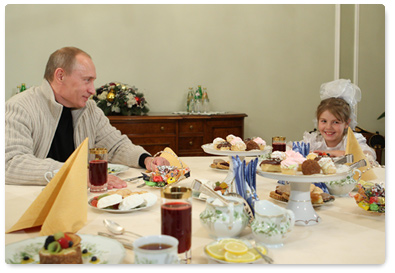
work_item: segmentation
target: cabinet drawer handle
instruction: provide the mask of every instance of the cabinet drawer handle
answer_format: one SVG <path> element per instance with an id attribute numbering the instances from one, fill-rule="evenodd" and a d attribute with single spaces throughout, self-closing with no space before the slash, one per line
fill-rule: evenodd
<path id="1" fill-rule="evenodd" d="M 193 124 L 192 126 L 191 124 L 189 128 L 192 130 L 193 128 Z"/>
<path id="2" fill-rule="evenodd" d="M 193 145 L 193 141 L 191 141 L 188 143 L 192 146 Z"/>
<path id="3" fill-rule="evenodd" d="M 165 127 L 164 129 L 164 126 L 161 126 L 160 129 L 162 131 L 164 131 Z"/>

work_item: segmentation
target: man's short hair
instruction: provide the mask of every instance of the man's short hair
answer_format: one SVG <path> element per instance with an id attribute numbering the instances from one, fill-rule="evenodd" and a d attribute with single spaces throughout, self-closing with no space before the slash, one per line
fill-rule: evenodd
<path id="1" fill-rule="evenodd" d="M 75 64 L 76 56 L 80 54 L 83 54 L 90 58 L 92 57 L 88 54 L 82 50 L 75 47 L 64 47 L 52 53 L 49 58 L 46 67 L 44 77 L 48 82 L 53 82 L 54 74 L 57 68 L 62 68 L 66 74 L 70 74 L 73 69 Z"/>

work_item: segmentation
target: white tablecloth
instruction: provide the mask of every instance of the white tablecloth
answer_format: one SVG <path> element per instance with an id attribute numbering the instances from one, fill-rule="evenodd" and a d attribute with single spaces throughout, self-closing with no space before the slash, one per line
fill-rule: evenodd
<path id="1" fill-rule="evenodd" d="M 385 215 L 367 212 L 358 207 L 353 198 L 349 197 L 337 197 L 333 203 L 315 208 L 322 220 L 319 224 L 312 226 L 295 226 L 288 236 L 283 247 L 276 249 L 269 249 L 269 254 L 277 264 L 381 264 L 385 262 Z M 131 190 L 146 190 L 158 195 L 158 202 L 153 206 L 147 209 L 125 214 L 113 214 L 88 208 L 88 223 L 77 233 L 84 234 L 96 234 L 100 231 L 107 232 L 102 222 L 105 218 L 113 220 L 124 226 L 128 230 L 144 235 L 160 234 L 160 189 L 146 187 L 136 189 L 136 186 L 142 183 L 141 179 L 133 183 L 127 183 Z M 5 185 L 5 230 L 9 229 L 21 216 L 41 191 L 43 187 L 39 186 L 15 186 Z M 204 264 L 208 262 L 203 252 L 203 247 L 213 240 L 201 224 L 198 216 L 205 208 L 205 202 L 193 198 L 192 227 L 192 264 Z M 180 182 L 180 185 L 190 186 L 194 178 L 222 181 L 228 172 L 208 167 L 214 158 L 223 158 L 227 161 L 227 157 L 184 157 L 182 159 L 191 169 L 191 177 Z M 270 200 L 269 192 L 275 189 L 278 181 L 257 175 L 257 192 L 261 200 L 265 199 Z M 38 230 L 26 232 L 22 231 L 5 235 L 5 244 L 11 243 L 39 236 Z M 132 177 L 140 175 L 142 169 L 130 169 L 119 176 L 123 178 Z M 375 182 L 385 182 L 385 168 L 374 168 L 378 178 Z M 133 263 L 133 251 L 128 250 L 123 263 Z M 247 236 L 252 232 L 248 226 L 240 236 Z M 98 195 L 89 193 L 88 198 Z M 285 204 L 275 203 L 285 207 Z"/>

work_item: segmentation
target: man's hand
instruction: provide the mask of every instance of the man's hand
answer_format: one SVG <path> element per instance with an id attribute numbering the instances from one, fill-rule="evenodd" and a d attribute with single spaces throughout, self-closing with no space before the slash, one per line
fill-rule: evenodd
<path id="1" fill-rule="evenodd" d="M 162 157 L 147 157 L 146 159 L 145 157 L 144 163 L 148 171 L 154 171 L 157 166 L 169 166 L 170 164 L 168 160 Z"/>
<path id="2" fill-rule="evenodd" d="M 108 181 L 107 179 L 108 185 L 107 187 L 110 191 L 110 189 L 117 188 L 115 189 L 125 188 L 127 187 L 127 183 L 119 178 L 119 177 L 109 174 L 108 175 Z"/>

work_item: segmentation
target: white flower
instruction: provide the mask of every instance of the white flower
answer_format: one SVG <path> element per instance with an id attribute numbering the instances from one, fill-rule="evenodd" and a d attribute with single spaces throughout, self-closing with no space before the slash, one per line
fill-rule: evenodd
<path id="1" fill-rule="evenodd" d="M 137 104 L 137 102 L 133 94 L 128 94 L 127 97 L 128 99 L 127 104 L 128 108 L 132 108 L 132 106 Z"/>
<path id="2" fill-rule="evenodd" d="M 103 92 L 99 95 L 96 97 L 100 100 L 106 100 L 108 92 L 106 91 Z"/>
<path id="3" fill-rule="evenodd" d="M 113 105 L 112 107 L 112 111 L 118 113 L 122 112 L 121 111 L 121 109 L 117 106 Z"/>

